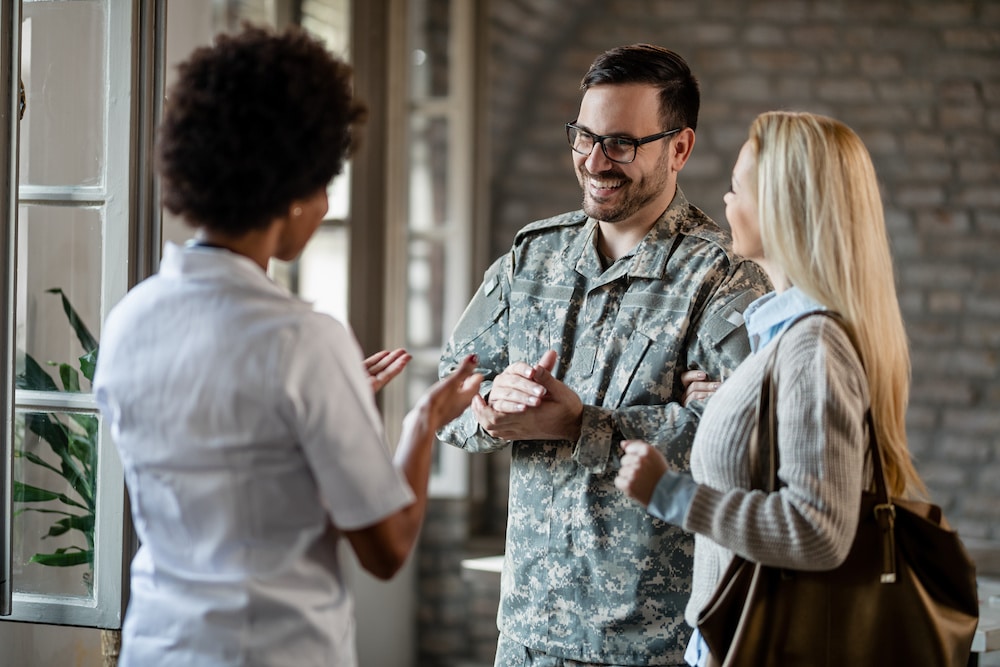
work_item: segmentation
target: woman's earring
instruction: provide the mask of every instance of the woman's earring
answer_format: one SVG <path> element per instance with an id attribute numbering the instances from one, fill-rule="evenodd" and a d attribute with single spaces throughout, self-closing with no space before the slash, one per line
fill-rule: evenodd
<path id="1" fill-rule="evenodd" d="M 301 215 L 302 213 L 302 208 L 299 206 L 295 206 L 292 211 L 293 216 L 297 217 Z"/>

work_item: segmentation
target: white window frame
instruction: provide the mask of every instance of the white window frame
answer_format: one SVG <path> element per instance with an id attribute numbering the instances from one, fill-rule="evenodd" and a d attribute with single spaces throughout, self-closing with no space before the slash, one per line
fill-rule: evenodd
<path id="1" fill-rule="evenodd" d="M 157 88 L 161 22 L 164 0 L 104 0 L 106 48 L 103 60 L 106 71 L 104 130 L 106 143 L 104 185 L 95 187 L 48 186 L 17 186 L 17 120 L 12 122 L 13 142 L 9 149 L 10 174 L 5 176 L 15 200 L 2 202 L 5 211 L 11 212 L 8 257 L 16 251 L 16 203 L 97 207 L 101 214 L 101 321 L 132 285 L 156 269 L 159 226 L 152 176 L 148 165 L 155 119 L 155 96 Z M 0 616 L 1 620 L 115 629 L 120 628 L 127 596 L 127 571 L 134 544 L 127 514 L 123 473 L 107 424 L 102 421 L 99 442 L 92 598 L 11 592 L 9 614 Z M 4 330 L 4 389 L 13 393 L 3 397 L 9 428 L 3 435 L 10 446 L 0 447 L 4 477 L 2 506 L 5 530 L 10 531 L 12 471 L 13 411 L 77 411 L 96 415 L 99 411 L 93 395 L 13 390 L 14 324 L 11 306 Z M 3 29 L 11 30 L 12 72 L 20 72 L 20 2 L 4 2 Z M 12 307 L 16 292 L 11 288 L 3 293 Z M 8 281 L 13 285 L 16 268 L 8 268 Z M 8 556 L 4 565 L 8 583 L 11 564 Z M 17 76 L 4 84 L 16 88 Z"/>
<path id="2" fill-rule="evenodd" d="M 386 319 L 387 340 L 404 341 L 414 357 L 410 367 L 427 374 L 436 370 L 445 340 L 438 345 L 418 349 L 411 346 L 407 334 L 407 268 L 410 242 L 423 240 L 444 246 L 446 279 L 440 316 L 444 337 L 448 336 L 467 304 L 478 281 L 473 274 L 481 254 L 475 251 L 476 221 L 484 218 L 477 209 L 478 184 L 475 68 L 478 61 L 475 41 L 479 3 L 456 0 L 449 1 L 449 67 L 447 96 L 415 99 L 409 78 L 413 46 L 408 39 L 412 0 L 390 0 L 391 34 L 389 58 L 393 81 L 388 102 L 390 123 L 387 144 L 392 152 L 388 167 L 389 195 L 387 246 L 387 298 Z M 447 125 L 447 225 L 427 232 L 418 232 L 411 227 L 413 212 L 409 210 L 411 173 L 409 128 L 415 115 L 430 120 L 443 119 Z M 470 465 L 470 455 L 450 445 L 437 443 L 437 464 L 430 478 L 429 494 L 438 498 L 464 498 L 483 486 L 469 484 L 476 466 Z M 389 425 L 399 423 L 408 408 L 404 383 L 386 387 L 385 408 Z"/>

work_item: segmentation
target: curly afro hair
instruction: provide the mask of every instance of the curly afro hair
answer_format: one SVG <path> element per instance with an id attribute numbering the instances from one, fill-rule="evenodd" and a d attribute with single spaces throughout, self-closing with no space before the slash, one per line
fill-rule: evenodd
<path id="1" fill-rule="evenodd" d="M 178 69 L 179 78 L 170 89 L 158 138 L 157 167 L 162 178 L 163 202 L 168 210 L 183 217 L 188 224 L 235 235 L 266 227 L 275 217 L 285 214 L 293 201 L 315 193 L 338 175 L 356 143 L 357 127 L 365 120 L 366 107 L 352 96 L 351 67 L 328 52 L 318 40 L 296 27 L 280 33 L 264 28 L 247 25 L 237 34 L 219 36 L 213 46 L 197 49 Z"/>

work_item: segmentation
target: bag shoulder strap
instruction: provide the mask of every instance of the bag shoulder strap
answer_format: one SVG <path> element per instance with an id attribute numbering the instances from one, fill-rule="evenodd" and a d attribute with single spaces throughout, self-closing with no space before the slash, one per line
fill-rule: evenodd
<path id="1" fill-rule="evenodd" d="M 850 340 L 853 348 L 858 349 L 853 333 L 842 316 L 835 311 L 817 310 L 797 316 L 784 330 L 776 341 L 766 363 L 758 401 L 757 418 L 757 428 L 751 438 L 749 453 L 752 488 L 773 492 L 781 486 L 778 479 L 777 416 L 777 387 L 774 378 L 774 367 L 781 339 L 790 329 L 800 322 L 814 316 L 824 316 L 838 323 Z M 870 407 L 866 412 L 866 422 L 869 433 L 869 452 L 872 462 L 874 488 L 879 504 L 891 506 L 873 417 Z"/>
<path id="2" fill-rule="evenodd" d="M 774 364 L 780 342 L 779 337 L 766 363 L 758 405 L 757 428 L 751 438 L 749 452 L 752 488 L 773 492 L 779 489 L 777 434 L 777 387 L 773 377 Z M 874 512 L 882 537 L 882 568 L 880 582 L 891 583 L 896 581 L 894 522 L 895 518 L 895 508 L 888 493 L 873 415 L 870 407 L 866 412 L 866 423 L 869 434 L 869 455 L 872 462 L 874 490 L 876 501 Z M 823 310 L 809 312 L 795 318 L 781 334 L 783 335 L 797 323 L 809 317 L 819 315 L 829 317 L 839 324 L 848 336 L 854 348 L 858 349 L 853 333 L 839 313 Z M 762 460 L 763 455 L 767 457 L 766 462 Z"/>

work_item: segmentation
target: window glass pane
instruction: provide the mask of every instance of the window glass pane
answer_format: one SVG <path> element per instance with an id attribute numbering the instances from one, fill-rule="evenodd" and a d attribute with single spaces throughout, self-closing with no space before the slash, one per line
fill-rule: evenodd
<path id="1" fill-rule="evenodd" d="M 349 238 L 351 162 L 347 161 L 344 166 L 343 172 L 332 180 L 327 189 L 329 207 L 325 219 L 326 223 L 314 235 L 299 258 L 289 263 L 272 260 L 268 270 L 274 280 L 313 304 L 316 310 L 330 314 L 344 322 L 348 322 Z M 300 25 L 321 40 L 330 51 L 339 57 L 348 60 L 350 55 L 350 0 L 303 0 L 300 9 Z M 216 0 L 234 5 L 241 5 L 235 0 Z"/>
<path id="2" fill-rule="evenodd" d="M 301 26 L 319 37 L 333 53 L 345 59 L 349 57 L 350 43 L 350 0 L 302 0 L 301 9 Z"/>
<path id="3" fill-rule="evenodd" d="M 272 24 L 273 16 L 273 0 L 211 0 L 214 26 L 220 31 L 237 31 L 244 21 L 256 24 Z"/>
<path id="4" fill-rule="evenodd" d="M 96 0 L 76 0 L 72 2 L 25 2 L 23 6 L 21 77 L 25 88 L 27 105 L 21 124 L 19 176 L 21 184 L 40 185 L 74 185 L 97 186 L 103 184 L 106 140 L 105 122 L 106 88 L 106 3 Z"/>
<path id="5" fill-rule="evenodd" d="M 332 53 L 346 61 L 350 60 L 350 0 L 302 0 L 300 25 L 306 30 L 319 38 Z M 346 162 L 342 173 L 333 179 L 328 188 L 329 209 L 326 216 L 328 220 L 348 220 L 350 199 L 350 179 L 351 163 Z"/>
<path id="6" fill-rule="evenodd" d="M 87 331 L 95 340 L 100 338 L 101 230 L 101 209 L 57 206 L 22 205 L 19 209 L 18 290 L 16 320 L 17 333 L 18 373 L 22 373 L 34 361 L 51 375 L 59 390 L 90 392 L 90 382 L 81 371 L 80 357 L 88 353 L 84 345 Z M 66 313 L 63 295 L 78 317 L 75 321 Z"/>
<path id="7" fill-rule="evenodd" d="M 446 254 L 440 242 L 418 240 L 411 240 L 407 276 L 407 345 L 413 349 L 436 348 L 442 343 L 444 333 L 441 326 L 444 292 L 443 287 L 445 271 Z"/>
<path id="8" fill-rule="evenodd" d="M 416 231 L 429 229 L 447 224 L 449 212 L 447 208 L 448 196 L 448 121 L 444 118 L 426 118 L 415 114 L 411 121 L 410 172 L 410 228 Z"/>
<path id="9" fill-rule="evenodd" d="M 347 286 L 349 265 L 348 252 L 349 235 L 346 227 L 338 225 L 330 225 L 319 228 L 298 260 L 297 274 L 298 284 L 298 293 L 303 299 L 313 302 L 315 310 L 333 315 L 342 322 L 347 322 Z"/>
<path id="10" fill-rule="evenodd" d="M 325 219 L 342 221 L 348 219 L 350 206 L 350 162 L 345 163 L 344 171 L 332 180 L 327 189 L 328 201 L 329 207 Z"/>
<path id="11" fill-rule="evenodd" d="M 415 99 L 419 100 L 436 97 L 443 97 L 449 95 L 450 37 L 451 0 L 414 0 L 410 2 L 411 12 L 411 19 L 409 23 L 411 30 L 412 58 L 411 66 L 412 90 Z"/>
<path id="12" fill-rule="evenodd" d="M 15 417 L 13 576 L 15 592 L 93 598 L 93 560 L 99 419 L 95 414 L 71 412 L 53 413 L 17 411 Z"/>

